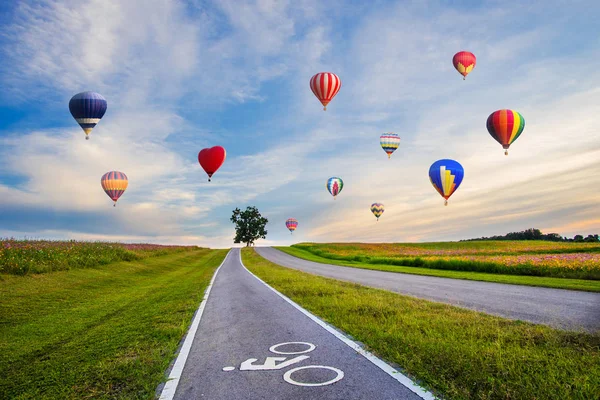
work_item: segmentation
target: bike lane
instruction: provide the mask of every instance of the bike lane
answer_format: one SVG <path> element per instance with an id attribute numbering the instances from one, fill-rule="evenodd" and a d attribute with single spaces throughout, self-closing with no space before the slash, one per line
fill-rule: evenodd
<path id="1" fill-rule="evenodd" d="M 434 398 L 429 394 L 411 383 L 404 385 L 295 307 L 247 271 L 240 262 L 239 249 L 232 249 L 216 276 L 173 398 L 178 400 L 189 399 L 402 399 L 416 400 Z"/>

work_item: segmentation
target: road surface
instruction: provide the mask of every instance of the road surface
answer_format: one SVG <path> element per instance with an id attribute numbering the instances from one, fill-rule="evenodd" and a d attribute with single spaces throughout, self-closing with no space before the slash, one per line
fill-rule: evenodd
<path id="1" fill-rule="evenodd" d="M 256 251 L 263 257 L 276 264 L 314 274 L 396 292 L 430 300 L 447 303 L 512 319 L 528 321 L 564 329 L 600 331 L 600 293 L 505 284 L 444 278 L 371 270 L 318 263 L 297 258 L 273 248 L 257 247 Z"/>
<path id="2" fill-rule="evenodd" d="M 232 249 L 217 274 L 205 305 L 190 351 L 174 393 L 174 399 L 180 400 L 187 399 L 300 399 L 396 399 L 418 400 L 422 398 L 296 308 L 246 270 L 240 262 L 239 249 Z M 318 385 L 337 379 L 334 383 L 318 386 L 302 386 L 306 384 Z M 303 342 L 292 344 L 283 344 L 289 342 Z"/>

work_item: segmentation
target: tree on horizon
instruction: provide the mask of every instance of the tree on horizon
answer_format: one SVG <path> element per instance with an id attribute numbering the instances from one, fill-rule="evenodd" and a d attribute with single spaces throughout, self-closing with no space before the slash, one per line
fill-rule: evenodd
<path id="1" fill-rule="evenodd" d="M 265 239 L 267 234 L 266 225 L 268 223 L 268 219 L 263 217 L 255 206 L 248 206 L 245 211 L 242 211 L 238 208 L 235 209 L 230 220 L 236 225 L 236 235 L 234 239 L 234 243 L 246 243 L 246 247 L 250 247 L 259 238 Z"/>

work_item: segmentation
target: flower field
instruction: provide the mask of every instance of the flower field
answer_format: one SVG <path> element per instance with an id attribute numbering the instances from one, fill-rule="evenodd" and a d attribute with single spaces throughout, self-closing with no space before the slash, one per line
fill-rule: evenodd
<path id="1" fill-rule="evenodd" d="M 0 239 L 0 273 L 23 275 L 31 273 L 40 273 L 77 268 L 87 268 L 119 261 L 130 261 L 142 259 L 148 257 L 165 255 L 185 251 L 197 250 L 198 246 L 168 246 L 149 244 L 132 244 L 100 242 L 55 241 Z"/>
<path id="2" fill-rule="evenodd" d="M 474 241 L 472 242 L 447 242 L 415 244 L 393 244 L 337 243 L 329 244 L 301 243 L 293 246 L 308 251 L 318 256 L 331 259 L 377 264 L 398 265 L 464 271 L 473 271 L 508 274 L 588 279 L 600 280 L 600 243 L 576 243 L 533 241 Z"/>

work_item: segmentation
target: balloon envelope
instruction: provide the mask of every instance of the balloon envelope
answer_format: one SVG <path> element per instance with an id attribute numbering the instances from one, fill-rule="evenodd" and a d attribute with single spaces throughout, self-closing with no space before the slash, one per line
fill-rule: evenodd
<path id="1" fill-rule="evenodd" d="M 298 225 L 298 221 L 294 218 L 290 218 L 288 219 L 287 219 L 285 224 L 288 229 L 292 232 L 296 229 Z"/>
<path id="2" fill-rule="evenodd" d="M 219 146 L 215 146 L 211 148 L 206 148 L 201 150 L 198 155 L 198 160 L 200 164 L 205 171 L 208 175 L 210 182 L 212 176 L 220 167 L 224 162 L 226 158 L 226 151 L 223 147 Z"/>
<path id="3" fill-rule="evenodd" d="M 379 203 L 373 203 L 370 208 L 371 211 L 376 217 L 378 221 L 379 218 L 383 213 L 385 209 L 383 204 Z"/>
<path id="4" fill-rule="evenodd" d="M 342 179 L 337 177 L 332 177 L 327 180 L 326 187 L 330 193 L 334 198 L 341 192 L 344 184 L 343 183 Z"/>
<path id="5" fill-rule="evenodd" d="M 476 58 L 474 54 L 470 52 L 466 51 L 460 51 L 454 55 L 453 60 L 453 64 L 456 70 L 462 75 L 464 80 L 468 74 L 472 71 L 476 64 Z"/>
<path id="6" fill-rule="evenodd" d="M 341 80 L 337 75 L 329 72 L 322 72 L 314 75 L 310 81 L 310 87 L 315 96 L 319 99 L 326 110 L 326 107 L 333 98 L 339 91 L 341 87 Z"/>
<path id="7" fill-rule="evenodd" d="M 400 142 L 400 138 L 397 134 L 389 132 L 390 133 L 385 133 L 380 136 L 380 144 L 384 151 L 388 154 L 388 158 L 390 158 L 392 153 L 399 147 Z"/>
<path id="8" fill-rule="evenodd" d="M 107 101 L 103 96 L 95 92 L 87 91 L 76 94 L 72 97 L 69 103 L 69 109 L 73 117 L 79 124 L 86 134 L 86 139 L 89 139 L 89 135 L 93 129 L 104 115 L 107 109 Z"/>
<path id="9" fill-rule="evenodd" d="M 434 187 L 446 201 L 446 205 L 449 198 L 459 187 L 464 177 L 464 170 L 460 163 L 454 160 L 448 159 L 441 159 L 432 164 L 429 170 L 429 177 L 431 182 Z"/>
<path id="10" fill-rule="evenodd" d="M 488 131 L 492 137 L 502 145 L 505 150 L 505 154 L 508 154 L 508 149 L 513 142 L 520 136 L 524 129 L 525 122 L 523 116 L 519 113 L 515 111 L 507 109 L 494 111 L 488 118 L 486 124 Z"/>
<path id="11" fill-rule="evenodd" d="M 118 171 L 111 171 L 104 174 L 101 179 L 101 185 L 105 192 L 115 203 L 115 206 L 117 201 L 122 195 L 128 186 L 128 180 L 127 176 L 123 173 Z"/>

